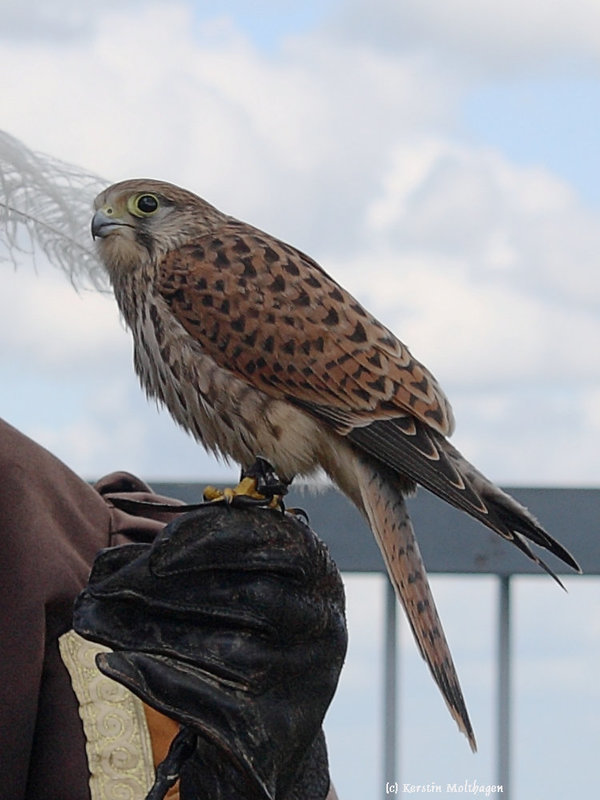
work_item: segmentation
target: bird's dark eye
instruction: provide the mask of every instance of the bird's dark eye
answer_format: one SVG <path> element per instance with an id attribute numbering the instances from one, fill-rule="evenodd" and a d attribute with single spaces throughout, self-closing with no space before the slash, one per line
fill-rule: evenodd
<path id="1" fill-rule="evenodd" d="M 128 208 L 131 213 L 139 217 L 149 216 L 157 211 L 159 207 L 159 199 L 153 194 L 144 193 L 131 197 L 128 202 Z"/>
<path id="2" fill-rule="evenodd" d="M 151 213 L 155 211 L 158 207 L 158 201 L 156 197 L 152 195 L 143 195 L 138 198 L 136 205 L 139 211 L 143 213 Z"/>

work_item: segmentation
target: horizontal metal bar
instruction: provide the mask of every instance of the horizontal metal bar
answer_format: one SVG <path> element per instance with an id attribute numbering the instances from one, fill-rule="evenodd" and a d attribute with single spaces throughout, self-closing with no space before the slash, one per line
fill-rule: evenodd
<path id="1" fill-rule="evenodd" d="M 421 489 L 415 498 L 408 500 L 420 547 L 429 572 L 475 573 L 505 575 L 522 574 L 540 574 L 540 569 L 515 547 L 474 520 Z M 600 575 L 600 489 L 572 488 L 515 488 L 506 490 L 530 509 L 550 534 L 570 550 L 581 565 L 585 574 Z M 340 570 L 354 572 L 384 572 L 384 566 L 377 546 L 360 514 L 337 490 L 330 488 L 317 490 L 293 488 L 285 499 L 288 507 L 300 506 L 308 513 L 311 526 L 327 544 Z M 192 503 L 201 499 L 203 485 L 198 483 L 157 483 L 152 484 L 156 492 Z M 559 574 L 574 574 L 549 553 L 543 558 Z"/>

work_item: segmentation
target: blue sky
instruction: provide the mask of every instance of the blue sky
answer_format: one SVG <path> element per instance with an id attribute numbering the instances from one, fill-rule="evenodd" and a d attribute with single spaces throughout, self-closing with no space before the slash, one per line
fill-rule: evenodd
<path id="1" fill-rule="evenodd" d="M 543 165 L 572 185 L 586 202 L 597 208 L 600 203 L 600 155 L 598 147 L 598 135 L 600 131 L 600 81 L 596 78 L 577 75 L 565 76 L 561 74 L 551 77 L 521 79 L 489 84 L 474 89 L 465 97 L 461 115 L 466 135 L 472 137 L 474 141 L 498 148 L 512 160 L 522 165 L 533 164 Z"/>
<path id="2" fill-rule="evenodd" d="M 0 87 L 1 127 L 27 145 L 113 180 L 143 175 L 171 180 L 309 252 L 392 328 L 435 373 L 452 401 L 457 419 L 456 445 L 494 479 L 505 484 L 598 486 L 600 421 L 600 269 L 600 78 L 600 5 L 586 0 L 481 3 L 476 0 L 337 0 L 333 2 L 222 2 L 110 0 L 84 8 L 75 0 L 42 5 L 31 0 L 0 0 L 0 71 L 12 78 Z M 49 448 L 86 478 L 125 468 L 147 479 L 211 480 L 235 476 L 236 471 L 207 456 L 144 398 L 131 369 L 131 343 L 110 296 L 73 288 L 38 252 L 36 269 L 25 255 L 5 265 L 0 300 L 0 414 Z M 517 707 L 515 798 L 596 797 L 600 707 L 595 674 L 600 655 L 597 581 L 571 579 L 567 597 L 548 580 L 521 581 L 516 596 Z M 402 724 L 407 780 L 492 780 L 493 581 L 438 578 L 433 585 L 477 729 L 481 752 L 474 761 L 403 629 L 402 668 L 404 684 Z M 381 795 L 379 751 L 381 580 L 352 577 L 348 582 L 351 652 L 328 724 L 333 772 L 342 800 L 360 800 Z M 79 213 L 83 240 L 87 241 L 91 197 L 82 198 Z"/>

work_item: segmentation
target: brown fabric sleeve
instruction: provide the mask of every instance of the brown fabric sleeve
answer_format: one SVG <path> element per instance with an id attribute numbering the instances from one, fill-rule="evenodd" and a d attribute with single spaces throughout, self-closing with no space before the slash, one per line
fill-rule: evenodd
<path id="1" fill-rule="evenodd" d="M 57 638 L 72 627 L 73 601 L 86 584 L 94 557 L 101 548 L 139 538 L 150 541 L 172 515 L 154 514 L 155 519 L 128 514 L 113 507 L 112 497 L 121 496 L 158 502 L 165 500 L 152 494 L 151 488 L 130 473 L 114 473 L 102 479 L 92 488 L 50 453 L 4 421 L 0 423 L 0 795 L 15 800 L 85 800 L 90 797 L 83 731 L 69 677 L 60 657 Z"/>
<path id="2" fill-rule="evenodd" d="M 112 503 L 122 499 L 132 500 L 147 503 L 167 503 L 175 507 L 183 505 L 181 501 L 155 494 L 147 484 L 132 474 L 124 471 L 118 471 L 105 476 L 94 484 L 94 488 L 103 498 L 109 508 L 110 518 L 110 545 L 116 545 L 134 541 L 151 542 L 167 523 L 173 519 L 174 514 L 145 506 L 140 509 L 138 514 L 119 509 Z"/>
<path id="3" fill-rule="evenodd" d="M 73 599 L 86 583 L 94 554 L 109 543 L 110 513 L 101 497 L 52 455 L 0 419 L 0 586 L 2 609 L 0 616 L 0 782 L 3 796 L 17 800 L 43 797 L 47 800 L 85 800 L 89 795 L 83 733 L 69 679 L 59 656 L 57 638 L 71 627 Z"/>

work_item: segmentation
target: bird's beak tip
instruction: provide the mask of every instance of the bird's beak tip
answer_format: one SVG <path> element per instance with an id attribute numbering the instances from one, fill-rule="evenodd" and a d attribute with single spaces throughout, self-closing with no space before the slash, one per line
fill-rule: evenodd
<path id="1" fill-rule="evenodd" d="M 110 234 L 113 231 L 124 224 L 108 216 L 101 210 L 96 211 L 91 222 L 91 231 L 92 239 L 96 241 L 96 238 L 104 238 Z"/>
<path id="2" fill-rule="evenodd" d="M 100 211 L 96 211 L 92 219 L 91 224 L 91 232 L 92 238 L 94 241 L 97 237 L 101 237 L 105 234 L 102 233 L 102 228 L 106 226 L 107 220 L 106 216 Z"/>

